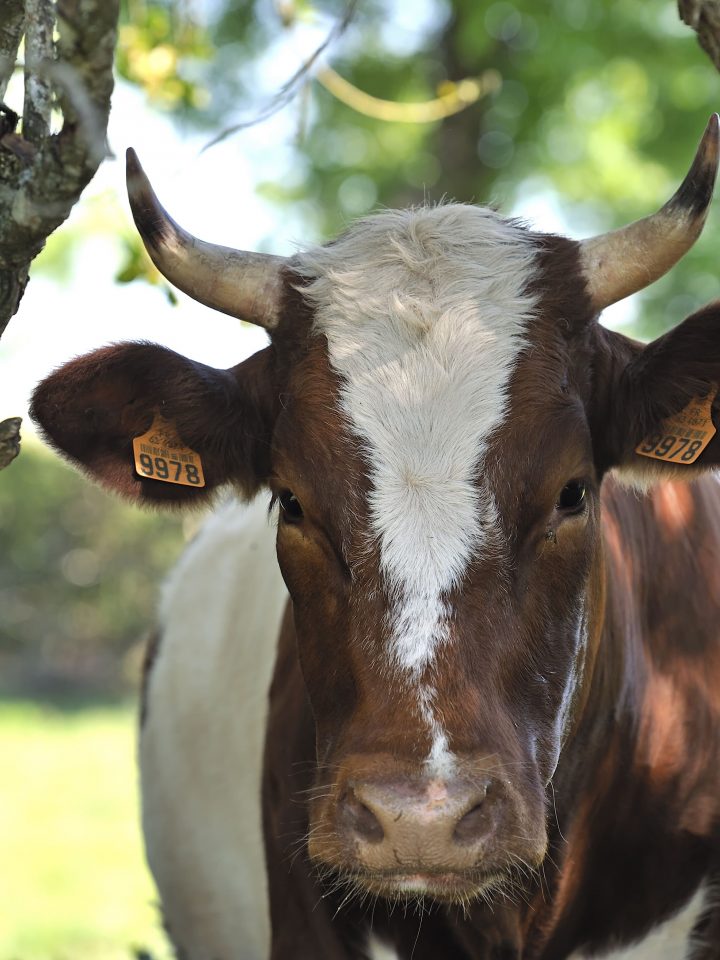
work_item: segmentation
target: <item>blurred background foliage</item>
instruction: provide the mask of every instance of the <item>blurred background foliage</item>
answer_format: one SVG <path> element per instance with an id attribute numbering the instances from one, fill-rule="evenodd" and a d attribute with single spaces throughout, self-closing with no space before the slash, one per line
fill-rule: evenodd
<path id="1" fill-rule="evenodd" d="M 668 198 L 683 177 L 708 117 L 720 104 L 718 76 L 670 0 L 647 0 L 639 5 L 616 0 L 495 0 L 424 0 L 398 24 L 383 0 L 359 2 L 347 31 L 326 51 L 335 70 L 361 90 L 384 99 L 403 102 L 430 99 L 447 86 L 492 70 L 500 76 L 498 88 L 473 106 L 438 124 L 379 123 L 338 101 L 308 74 L 284 109 L 294 112 L 297 133 L 293 162 L 282 181 L 269 181 L 260 186 L 265 197 L 303 211 L 311 236 L 330 237 L 349 220 L 378 206 L 397 206 L 445 197 L 467 202 L 496 202 L 505 210 L 536 194 L 547 198 L 573 234 L 600 232 L 649 213 Z M 347 8 L 346 1 L 236 0 L 207 4 L 126 0 L 117 62 L 122 76 L 143 86 L 149 99 L 184 122 L 208 130 L 208 140 L 236 124 L 249 123 L 272 97 L 267 65 L 274 46 L 313 23 L 329 30 Z M 714 249 L 720 234 L 717 218 L 710 218 L 708 238 L 671 275 L 642 296 L 635 328 L 650 337 L 671 325 L 714 291 Z M 270 72 L 279 89 L 284 74 L 277 68 Z M 242 128 L 233 134 L 242 150 Z"/>
<path id="2" fill-rule="evenodd" d="M 0 554 L 0 691 L 9 694 L 19 691 L 56 698 L 65 695 L 74 699 L 81 693 L 117 697 L 136 679 L 160 577 L 178 555 L 185 538 L 196 521 L 196 514 L 184 520 L 131 509 L 80 476 L 32 438 L 23 445 L 22 455 L 0 481 L 0 542 L 7 546 Z"/>
<path id="3" fill-rule="evenodd" d="M 291 210 L 309 241 L 327 238 L 373 208 L 441 200 L 497 203 L 505 211 L 549 213 L 558 228 L 578 237 L 612 228 L 656 210 L 680 184 L 710 113 L 719 107 L 718 76 L 690 30 L 679 22 L 674 0 L 416 0 L 361 0 L 344 32 L 336 30 L 349 5 L 334 0 L 123 0 L 117 55 L 117 76 L 140 91 L 150 106 L 210 143 L 223 135 L 241 155 L 247 127 L 281 107 L 292 120 L 284 172 L 257 187 L 282 216 Z M 0 960 L 111 957 L 110 941 L 126 956 L 138 937 L 147 944 L 154 914 L 111 917 L 100 905 L 74 913 L 63 898 L 77 879 L 70 850 L 59 852 L 72 808 L 99 844 L 77 855 L 106 866 L 101 837 L 136 821 L 131 794 L 119 800 L 115 777 L 132 784 L 132 713 L 126 705 L 108 714 L 95 704 L 124 697 L 136 684 L 144 634 L 152 622 L 157 585 L 200 520 L 140 512 L 114 500 L 67 468 L 37 443 L 26 442 L 20 459 L 0 474 L 0 692 L 7 698 L 32 697 L 50 707 L 46 713 L 21 704 L 6 708 L 0 718 L 0 744 L 14 756 L 29 791 L 0 796 L 0 824 L 11 825 L 14 889 L 1 895 L 17 920 L 9 939 L 0 932 Z M 123 238 L 115 273 L 119 283 L 152 283 L 174 296 L 149 262 L 118 201 L 85 203 L 79 215 L 53 235 L 34 270 L 62 280 L 78 248 L 104 235 Z M 703 240 L 672 273 L 636 299 L 631 332 L 653 337 L 717 294 L 716 250 L 720 239 L 720 217 L 711 214 Z M 364 94 L 399 103 L 415 103 L 451 93 L 462 81 L 492 78 L 488 93 L 454 116 L 429 124 L 378 121 L 341 103 L 315 77 L 328 64 Z M 288 85 L 298 67 L 334 28 L 338 35 L 306 74 Z M 100 877 L 84 866 L 86 892 L 106 890 Z M 18 901 L 35 882 L 37 911 Z M 36 796 L 63 798 L 58 804 L 27 805 Z M 147 877 L 141 878 L 136 895 L 149 898 Z M 124 848 L 140 859 L 137 835 Z M 96 794 L 72 785 L 96 780 Z M 289 62 L 288 45 L 303 53 Z M 123 872 L 116 889 L 131 882 Z M 49 921 L 40 930 L 38 911 Z M 104 917 L 101 933 L 93 916 Z"/>
<path id="4" fill-rule="evenodd" d="M 398 103 L 431 99 L 454 84 L 492 72 L 500 79 L 496 89 L 462 112 L 435 124 L 384 123 L 355 111 L 331 95 L 315 78 L 314 69 L 277 100 L 294 119 L 295 135 L 284 176 L 260 184 L 261 195 L 300 217 L 311 240 L 331 237 L 351 219 L 378 206 L 395 206 L 443 198 L 496 203 L 504 210 L 528 205 L 529 198 L 543 198 L 572 235 L 581 236 L 611 228 L 653 211 L 670 196 L 684 174 L 709 114 L 720 104 L 718 75 L 688 28 L 679 21 L 673 0 L 646 0 L 641 5 L 614 0 L 422 0 L 399 17 L 395 0 L 365 0 L 356 4 L 350 25 L 329 47 L 323 59 L 361 91 Z M 149 103 L 187 129 L 206 132 L 208 144 L 226 132 L 242 151 L 244 126 L 263 116 L 295 69 L 282 58 L 289 41 L 310 52 L 308 37 L 329 33 L 349 7 L 345 0 L 123 0 L 117 59 L 118 75 L 142 89 Z M 645 338 L 657 335 L 714 293 L 714 248 L 720 236 L 718 218 L 710 218 L 705 241 L 672 273 L 638 298 L 633 330 Z M 165 286 L 125 222 L 125 256 L 116 273 L 119 281 L 145 280 Z M 69 247 L 74 238 L 65 230 L 50 244 L 53 249 Z"/>

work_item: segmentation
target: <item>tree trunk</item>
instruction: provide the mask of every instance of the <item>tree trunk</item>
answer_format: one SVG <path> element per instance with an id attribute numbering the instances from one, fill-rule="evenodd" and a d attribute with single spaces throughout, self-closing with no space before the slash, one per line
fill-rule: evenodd
<path id="1" fill-rule="evenodd" d="M 30 264 L 42 249 L 48 236 L 67 218 L 73 206 L 107 154 L 106 133 L 113 82 L 113 62 L 120 0 L 4 0 L 0 0 L 0 337 L 18 308 L 28 281 Z M 19 118 L 1 102 L 16 64 L 17 51 L 24 36 L 25 46 L 23 117 L 19 133 L 16 129 Z M 12 460 L 19 450 L 19 419 L 0 422 L 0 469 Z M 50 124 L 59 114 L 56 133 Z"/>
<path id="2" fill-rule="evenodd" d="M 71 209 L 107 152 L 105 137 L 113 82 L 112 70 L 119 0 L 58 0 L 56 7 L 51 0 L 4 0 L 0 20 L 0 92 L 6 88 L 22 34 L 25 38 L 25 92 L 21 134 L 15 132 L 10 111 L 3 112 L 3 130 L 0 140 L 0 336 L 17 309 L 28 279 L 29 264 L 42 248 L 48 235 L 66 219 Z M 58 133 L 50 132 L 51 108 L 59 108 L 63 123 Z"/>

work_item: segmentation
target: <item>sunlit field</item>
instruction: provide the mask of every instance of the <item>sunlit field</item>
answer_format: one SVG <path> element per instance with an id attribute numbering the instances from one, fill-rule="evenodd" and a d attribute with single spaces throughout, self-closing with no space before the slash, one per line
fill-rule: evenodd
<path id="1" fill-rule="evenodd" d="M 3 774 L 0 783 L 0 960 L 125 960 L 149 952 L 155 960 L 166 960 L 170 955 L 159 926 L 152 883 L 144 863 L 139 829 L 135 759 L 135 716 L 132 706 L 55 709 L 24 703 L 0 703 L 0 752 Z"/>

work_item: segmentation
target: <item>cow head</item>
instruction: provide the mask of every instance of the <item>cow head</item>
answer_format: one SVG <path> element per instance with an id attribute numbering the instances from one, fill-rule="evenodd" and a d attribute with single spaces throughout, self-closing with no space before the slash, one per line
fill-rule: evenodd
<path id="1" fill-rule="evenodd" d="M 539 866 L 545 854 L 548 785 L 576 728 L 591 688 L 604 600 L 599 490 L 611 468 L 635 482 L 673 472 L 688 476 L 719 461 L 720 441 L 712 440 L 692 467 L 639 457 L 634 448 L 662 421 L 720 380 L 719 306 L 711 305 L 647 347 L 604 329 L 596 321 L 603 307 L 655 280 L 683 255 L 700 232 L 714 183 L 718 154 L 718 120 L 712 118 L 686 181 L 659 214 L 583 244 L 533 232 L 491 210 L 451 204 L 405 212 L 383 212 L 353 226 L 336 242 L 286 260 L 234 251 L 199 242 L 177 226 L 160 206 L 132 153 L 129 158 L 130 195 L 136 222 L 154 261 L 170 280 L 199 301 L 268 328 L 272 345 L 233 369 L 217 371 L 150 344 L 111 346 L 67 364 L 37 387 L 32 413 L 54 445 L 101 482 L 130 498 L 149 503 L 189 503 L 230 482 L 248 497 L 267 486 L 278 505 L 277 554 L 293 603 L 299 655 L 317 729 L 317 797 L 310 804 L 310 856 L 354 878 L 363 888 L 391 897 L 418 894 L 452 900 L 488 893 L 516 870 Z M 205 488 L 167 484 L 136 472 L 131 445 L 159 412 L 203 461 Z"/>

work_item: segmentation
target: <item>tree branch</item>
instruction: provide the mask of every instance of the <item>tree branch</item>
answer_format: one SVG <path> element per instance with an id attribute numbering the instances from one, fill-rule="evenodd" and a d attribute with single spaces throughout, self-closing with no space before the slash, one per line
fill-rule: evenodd
<path id="1" fill-rule="evenodd" d="M 12 417 L 0 422 L 0 470 L 9 465 L 18 455 L 20 451 L 20 434 L 21 418 L 17 417 Z"/>
<path id="2" fill-rule="evenodd" d="M 23 34 L 25 17 L 24 0 L 4 0 L 0 6 L 0 102 L 4 98 L 9 80 L 14 70 L 19 45 Z"/>
<path id="3" fill-rule="evenodd" d="M 54 13 L 50 0 L 26 0 L 25 37 L 24 94 L 23 120 L 22 129 L 24 138 L 39 147 L 49 134 L 51 107 L 51 90 L 47 77 L 46 64 L 51 63 L 54 55 L 53 39 Z"/>
<path id="4" fill-rule="evenodd" d="M 108 152 L 105 138 L 113 83 L 112 70 L 119 0 L 57 0 L 57 39 L 54 61 L 45 56 L 33 64 L 33 77 L 41 81 L 44 89 L 51 85 L 63 115 L 63 125 L 59 133 L 48 136 L 45 101 L 32 101 L 33 118 L 24 118 L 23 137 L 11 134 L 0 137 L 0 336 L 17 309 L 27 281 L 30 263 L 43 247 L 46 239 L 68 216 L 72 207 Z M 52 9 L 46 0 L 27 0 L 28 7 Z M 4 10 L 8 0 L 2 0 Z"/>
<path id="5" fill-rule="evenodd" d="M 699 44 L 708 55 L 717 69 L 720 71 L 720 0 L 678 0 L 678 10 L 680 19 L 694 30 L 697 34 Z"/>

